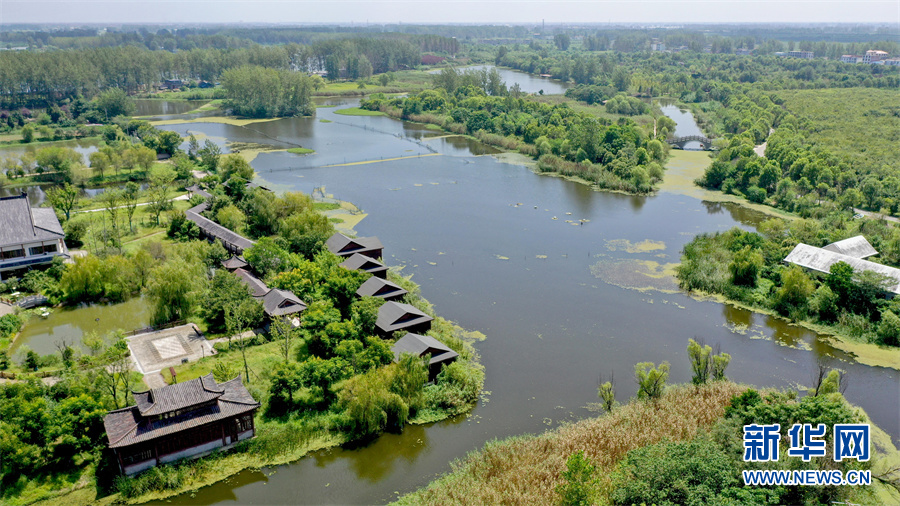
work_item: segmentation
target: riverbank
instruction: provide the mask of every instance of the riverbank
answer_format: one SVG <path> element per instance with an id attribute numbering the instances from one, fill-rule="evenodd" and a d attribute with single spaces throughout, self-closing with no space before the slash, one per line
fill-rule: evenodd
<path id="1" fill-rule="evenodd" d="M 356 365 L 363 360 L 362 355 L 347 358 L 343 349 L 337 351 L 338 356 L 327 359 L 346 369 L 329 389 L 335 402 L 316 400 L 315 387 L 304 388 L 303 378 L 298 378 L 292 400 L 297 402 L 284 408 L 272 407 L 282 399 L 274 386 L 275 370 L 289 375 L 294 369 L 286 366 L 287 362 L 310 366 L 324 361 L 313 357 L 311 341 L 320 336 L 306 325 L 310 337 L 296 336 L 290 361 L 282 356 L 285 343 L 266 335 L 255 338 L 246 350 L 246 366 L 243 350 L 221 348 L 217 354 L 174 367 L 180 382 L 213 372 L 228 378 L 247 367 L 251 371 L 246 383 L 252 395 L 264 405 L 255 417 L 256 437 L 230 450 L 201 459 L 155 468 L 132 478 L 118 478 L 113 485 L 99 485 L 113 472 L 102 464 L 80 470 L 78 476 L 52 483 L 39 478 L 24 484 L 16 500 L 6 502 L 12 506 L 20 506 L 42 500 L 41 504 L 101 504 L 124 503 L 135 504 L 164 499 L 218 483 L 244 470 L 276 466 L 294 462 L 315 451 L 377 436 L 386 427 L 378 426 L 365 434 L 358 431 L 358 410 L 353 411 L 353 398 L 345 390 L 354 385 L 369 388 L 366 409 L 380 408 L 377 377 L 401 374 L 401 365 L 391 363 L 390 341 L 384 342 L 359 329 L 359 338 L 378 353 L 376 366 L 359 370 Z M 454 350 L 459 356 L 435 381 L 415 389 L 419 395 L 414 405 L 411 397 L 395 395 L 397 402 L 408 403 L 409 419 L 405 414 L 399 423 L 406 425 L 430 424 L 470 412 L 479 403 L 484 377 L 479 355 L 471 343 L 485 338 L 481 333 L 468 331 L 434 314 L 431 304 L 419 295 L 419 286 L 395 269 L 388 274 L 389 279 L 407 291 L 404 300 L 434 317 L 429 334 Z M 315 205 L 318 212 L 348 212 L 349 205 L 333 199 Z M 322 315 L 323 300 L 313 297 L 310 313 L 333 319 L 335 308 Z M 354 324 L 352 337 L 343 336 L 349 345 L 356 343 L 357 315 L 343 322 Z M 304 271 L 287 271 L 288 280 L 302 277 Z M 347 274 L 349 283 L 358 277 Z"/>
<path id="2" fill-rule="evenodd" d="M 881 367 L 900 370 L 900 348 L 889 347 L 868 342 L 838 333 L 839 329 L 833 326 L 825 325 L 802 320 L 793 320 L 783 316 L 774 311 L 727 298 L 720 294 L 708 293 L 696 291 L 690 291 L 686 294 L 699 301 L 713 301 L 781 320 L 792 326 L 804 328 L 820 335 L 819 338 L 825 340 L 827 344 L 851 356 L 856 362 L 873 367 Z"/>
<path id="3" fill-rule="evenodd" d="M 584 420 L 536 435 L 517 436 L 500 441 L 492 441 L 453 465 L 453 470 L 415 492 L 401 497 L 395 504 L 407 505 L 484 504 L 512 503 L 531 504 L 552 504 L 560 501 L 558 487 L 567 483 L 563 475 L 572 455 L 581 451 L 594 468 L 581 478 L 582 484 L 594 499 L 591 503 L 607 504 L 624 485 L 621 479 L 626 458 L 639 459 L 636 450 L 675 443 L 704 443 L 711 432 L 713 441 L 722 441 L 726 434 L 733 442 L 739 438 L 739 428 L 726 419 L 726 408 L 734 397 L 752 387 L 725 381 L 700 386 L 679 385 L 668 388 L 662 398 L 655 403 L 633 400 L 605 415 Z M 900 464 L 900 453 L 883 430 L 872 424 L 873 455 L 871 466 L 873 478 L 888 473 Z M 855 487 L 844 491 L 856 502 L 884 504 L 894 504 L 900 501 L 900 493 L 893 487 L 876 479 L 870 487 Z M 724 478 L 734 479 L 721 459 L 740 460 L 728 452 L 741 451 L 740 445 L 727 447 L 727 451 L 715 448 L 715 444 L 698 444 L 707 454 L 693 456 L 703 459 L 705 466 L 717 462 Z M 625 464 L 638 466 L 639 479 L 653 480 L 665 475 L 667 466 L 656 459 L 651 462 Z M 655 482 L 647 492 L 657 489 L 666 493 L 676 490 L 667 482 Z M 850 406 L 841 396 L 840 401 L 847 410 L 856 412 L 866 423 L 872 423 L 861 409 Z M 782 397 L 779 401 L 787 408 L 801 404 Z M 686 474 L 696 473 L 696 467 L 681 470 Z M 714 487 L 724 488 L 724 483 L 709 483 Z M 668 479 L 688 479 L 683 474 Z M 759 392 L 765 396 L 772 394 L 770 390 Z M 667 459 L 664 452 L 658 459 Z"/>

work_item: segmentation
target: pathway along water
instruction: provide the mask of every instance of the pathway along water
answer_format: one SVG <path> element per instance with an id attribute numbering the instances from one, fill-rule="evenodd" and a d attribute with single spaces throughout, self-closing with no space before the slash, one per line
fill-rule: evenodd
<path id="1" fill-rule="evenodd" d="M 274 121 L 241 128 L 215 124 L 175 125 L 173 131 L 200 131 L 219 141 L 266 142 L 273 136 L 316 149 L 316 154 L 301 157 L 282 152 L 260 153 L 252 165 L 273 188 L 308 192 L 325 184 L 327 192 L 356 204 L 370 215 L 356 227 L 360 235 L 378 235 L 386 247 L 387 264 L 404 266 L 403 273 L 412 274 L 438 313 L 488 337 L 477 345 L 486 369 L 485 401 L 469 416 L 382 436 L 366 448 L 320 450 L 292 465 L 243 472 L 225 481 L 173 499 L 181 504 L 317 504 L 384 503 L 421 486 L 450 469 L 450 463 L 492 439 L 542 431 L 564 422 L 594 415 L 583 406 L 596 401 L 598 378 L 614 373 L 620 403 L 634 395 L 633 364 L 642 361 L 670 361 L 672 382 L 688 382 L 691 374 L 685 350 L 689 338 L 699 337 L 733 355 L 727 374 L 732 379 L 761 386 L 787 387 L 808 383 L 818 357 L 830 357 L 853 378 L 846 393 L 896 439 L 900 433 L 897 416 L 899 392 L 897 370 L 858 365 L 811 332 L 776 319 L 712 301 L 698 301 L 679 292 L 665 273 L 678 260 L 681 247 L 697 233 L 739 227 L 752 230 L 762 216 L 738 207 L 703 202 L 688 196 L 663 192 L 647 198 L 599 192 L 560 178 L 540 176 L 522 167 L 468 152 L 478 145 L 385 117 L 346 117 L 320 107 L 318 117 Z M 377 161 L 328 168 L 344 159 Z M 340 100 L 338 108 L 356 105 L 356 101 Z M 654 286 L 670 291 L 628 289 Z M 379 158 L 403 158 L 379 163 Z M 407 158 L 433 152 L 439 155 Z"/>

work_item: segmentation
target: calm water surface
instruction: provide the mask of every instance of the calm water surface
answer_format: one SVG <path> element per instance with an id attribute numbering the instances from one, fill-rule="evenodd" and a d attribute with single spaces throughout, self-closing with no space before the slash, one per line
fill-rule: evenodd
<path id="1" fill-rule="evenodd" d="M 100 335 L 119 329 L 129 331 L 148 326 L 150 318 L 150 309 L 145 297 L 136 297 L 122 303 L 114 304 L 82 304 L 72 307 L 54 308 L 48 317 L 33 316 L 25 326 L 12 347 L 12 353 L 25 344 L 40 355 L 57 353 L 56 342 L 66 341 L 70 346 L 81 347 L 81 336 L 94 331 Z"/>
<path id="2" fill-rule="evenodd" d="M 480 65 L 461 68 L 461 70 L 467 70 L 472 69 L 476 70 L 497 68 L 501 77 L 508 87 L 512 87 L 515 83 L 519 84 L 521 91 L 528 93 L 559 94 L 564 94 L 571 84 L 559 80 L 555 80 L 534 75 L 510 69 L 488 65 Z M 441 71 L 432 71 L 432 73 L 438 73 Z"/>
<path id="3" fill-rule="evenodd" d="M 135 116 L 166 116 L 183 114 L 201 107 L 208 102 L 203 100 L 181 101 L 173 101 L 154 99 L 135 99 L 136 111 Z"/>
<path id="4" fill-rule="evenodd" d="M 638 197 L 598 192 L 560 178 L 539 176 L 523 167 L 472 154 L 483 147 L 384 117 L 346 117 L 320 107 L 317 118 L 281 120 L 242 127 L 214 124 L 175 125 L 167 129 L 200 131 L 220 142 L 260 142 L 283 148 L 300 144 L 317 152 L 303 157 L 282 152 L 262 153 L 252 163 L 261 176 L 276 189 L 309 192 L 322 185 L 335 197 L 353 202 L 370 215 L 356 227 L 360 235 L 376 235 L 384 242 L 386 260 L 414 277 L 439 314 L 488 337 L 476 344 L 486 370 L 486 400 L 468 416 L 423 427 L 406 427 L 401 435 L 385 435 L 365 448 L 324 450 L 292 464 L 243 474 L 172 501 L 186 504 L 383 503 L 421 486 L 450 469 L 449 463 L 495 438 L 542 431 L 564 422 L 593 415 L 584 406 L 595 401 L 599 376 L 615 373 L 620 403 L 634 395 L 633 365 L 639 361 L 671 362 L 671 382 L 689 382 L 691 373 L 685 349 L 689 338 L 700 337 L 733 356 L 727 372 L 731 379 L 761 386 L 784 387 L 808 384 L 817 359 L 824 356 L 852 375 L 846 397 L 866 409 L 877 423 L 898 439 L 900 386 L 896 370 L 859 365 L 812 333 L 781 320 L 710 301 L 698 301 L 678 292 L 628 289 L 653 285 L 674 289 L 672 280 L 660 282 L 638 272 L 678 262 L 681 247 L 698 233 L 738 227 L 753 229 L 762 216 L 739 207 L 714 204 L 672 193 Z M 354 100 L 341 100 L 339 108 L 356 105 Z"/>

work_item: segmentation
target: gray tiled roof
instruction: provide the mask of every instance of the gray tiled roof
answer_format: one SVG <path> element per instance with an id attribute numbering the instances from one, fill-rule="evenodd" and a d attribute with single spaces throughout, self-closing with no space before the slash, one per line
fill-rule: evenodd
<path id="1" fill-rule="evenodd" d="M 390 281 L 373 276 L 363 283 L 357 291 L 356 294 L 360 296 L 371 296 L 383 298 L 392 297 L 398 297 L 408 293 L 405 289 Z"/>
<path id="2" fill-rule="evenodd" d="M 376 321 L 376 327 L 385 332 L 391 332 L 422 323 L 433 321 L 433 318 L 411 305 L 402 303 L 392 302 L 387 302 L 379 308 L 378 317 Z"/>
<path id="3" fill-rule="evenodd" d="M 399 360 L 402 353 L 410 353 L 420 357 L 428 354 L 432 355 L 428 364 L 433 364 L 447 361 L 458 357 L 458 353 L 454 351 L 444 344 L 430 336 L 408 333 L 396 342 L 392 348 L 395 356 L 395 360 Z"/>
<path id="4" fill-rule="evenodd" d="M 372 273 L 381 272 L 389 269 L 382 263 L 375 259 L 359 253 L 355 253 L 338 266 L 351 270 L 361 270 L 365 272 Z"/>
<path id="5" fill-rule="evenodd" d="M 28 242 L 59 240 L 65 236 L 61 226 L 53 210 L 48 208 L 31 208 L 26 193 L 17 196 L 0 198 L 0 246 L 20 244 Z"/>
<path id="6" fill-rule="evenodd" d="M 241 257 L 233 256 L 232 257 L 222 262 L 223 267 L 227 269 L 235 269 L 247 267 L 249 264 L 244 260 Z"/>
<path id="7" fill-rule="evenodd" d="M 861 235 L 835 242 L 827 245 L 822 249 L 861 259 L 878 254 L 878 251 L 866 240 L 864 236 Z"/>
<path id="8" fill-rule="evenodd" d="M 376 237 L 350 238 L 340 233 L 336 233 L 326 241 L 326 246 L 328 250 L 335 254 L 342 256 L 348 256 L 354 253 L 362 253 L 382 250 L 383 246 L 380 240 Z"/>
<path id="9" fill-rule="evenodd" d="M 844 262 L 850 265 L 855 272 L 866 271 L 872 271 L 890 278 L 887 290 L 896 294 L 900 294 L 900 269 L 845 255 L 805 244 L 799 243 L 788 255 L 783 261 L 823 273 L 829 274 L 831 266 L 839 262 Z"/>
<path id="10" fill-rule="evenodd" d="M 197 224 L 200 229 L 208 235 L 223 241 L 228 244 L 234 245 L 242 251 L 250 248 L 256 243 L 204 217 L 200 214 L 208 208 L 208 203 L 202 203 L 184 212 L 187 219 Z"/>
<path id="11" fill-rule="evenodd" d="M 264 297 L 269 291 L 269 289 L 265 283 L 242 268 L 238 268 L 233 272 L 250 288 L 251 294 L 255 297 Z"/>
<path id="12" fill-rule="evenodd" d="M 217 398 L 224 393 L 224 389 L 216 385 L 212 375 L 206 376 L 168 386 L 143 392 L 137 392 L 133 394 L 139 411 L 142 416 L 150 416 L 170 412 L 191 406 L 208 402 Z"/>
<path id="13" fill-rule="evenodd" d="M 195 193 L 205 198 L 209 198 L 213 196 L 208 192 L 202 189 L 198 184 L 194 184 L 185 188 L 188 192 Z"/>
<path id="14" fill-rule="evenodd" d="M 209 392 L 207 388 L 222 392 L 211 399 L 214 403 L 176 416 L 164 419 L 149 419 L 142 415 L 140 406 L 132 406 L 110 412 L 103 418 L 110 448 L 124 447 L 147 441 L 219 420 L 252 412 L 261 406 L 252 397 L 242 383 L 240 377 L 217 385 L 211 374 L 188 382 L 151 390 L 155 396 L 175 399 L 169 406 L 185 406 L 180 409 L 188 408 L 192 405 L 202 405 Z M 176 395 L 163 392 L 174 387 L 182 387 L 182 394 Z M 188 397 L 198 401 L 194 404 L 184 404 Z M 192 395 L 183 393 L 192 389 L 196 392 Z M 144 393 L 135 393 L 136 399 Z M 195 384 L 186 388 L 181 385 Z M 181 395 L 186 400 L 179 400 Z M 203 394 L 197 390 L 202 388 Z"/>
<path id="15" fill-rule="evenodd" d="M 271 289 L 262 299 L 265 313 L 270 316 L 282 316 L 296 313 L 304 311 L 308 306 L 302 301 L 291 291 L 276 289 Z"/>

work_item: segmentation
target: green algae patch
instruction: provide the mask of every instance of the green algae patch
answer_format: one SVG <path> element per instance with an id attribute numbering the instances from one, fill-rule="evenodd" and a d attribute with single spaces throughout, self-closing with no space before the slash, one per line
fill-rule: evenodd
<path id="1" fill-rule="evenodd" d="M 315 150 L 308 148 L 298 147 L 294 147 L 296 148 L 291 148 L 286 150 L 288 153 L 304 155 L 304 154 L 308 154 L 315 153 Z"/>
<path id="2" fill-rule="evenodd" d="M 524 166 L 535 171 L 537 170 L 537 161 L 530 156 L 514 152 L 502 152 L 500 153 L 492 154 L 490 155 L 500 162 L 515 165 Z"/>
<path id="3" fill-rule="evenodd" d="M 665 293 L 680 293 L 675 276 L 675 267 L 679 264 L 673 263 L 662 264 L 651 260 L 612 258 L 606 257 L 589 267 L 591 274 L 609 284 L 623 288 L 641 291 L 655 290 Z"/>
<path id="4" fill-rule="evenodd" d="M 625 251 L 629 253 L 646 253 L 659 250 L 665 250 L 666 246 L 664 242 L 651 240 L 647 239 L 636 243 L 632 243 L 626 239 L 616 239 L 612 240 L 606 241 L 606 248 L 610 251 Z"/>
<path id="5" fill-rule="evenodd" d="M 339 109 L 334 111 L 335 114 L 345 115 L 352 116 L 384 116 L 385 113 L 378 111 L 372 111 L 364 109 L 357 107 L 350 107 L 352 108 Z"/>
<path id="6" fill-rule="evenodd" d="M 832 346 L 851 355 L 856 362 L 869 366 L 890 368 L 900 370 L 900 349 L 870 343 L 856 342 L 836 336 L 829 336 L 824 338 Z"/>
<path id="7" fill-rule="evenodd" d="M 665 177 L 659 186 L 659 191 L 688 196 L 704 201 L 715 202 L 731 202 L 758 211 L 767 215 L 793 220 L 799 217 L 766 205 L 752 203 L 742 197 L 734 195 L 729 195 L 719 191 L 711 191 L 698 186 L 693 182 L 702 176 L 712 161 L 707 151 L 672 150 L 666 165 Z"/>

